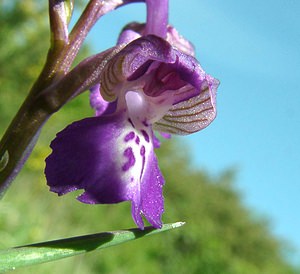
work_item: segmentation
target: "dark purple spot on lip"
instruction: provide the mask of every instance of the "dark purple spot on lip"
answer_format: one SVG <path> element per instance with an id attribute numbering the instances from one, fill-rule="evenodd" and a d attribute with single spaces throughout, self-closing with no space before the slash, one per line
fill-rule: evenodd
<path id="1" fill-rule="evenodd" d="M 122 170 L 125 171 L 129 170 L 133 165 L 134 167 L 135 162 L 135 158 L 131 147 L 127 148 L 126 148 L 123 154 L 127 159 L 127 162 L 122 166 Z"/>
<path id="2" fill-rule="evenodd" d="M 133 131 L 129 133 L 125 136 L 124 141 L 127 142 L 133 139 L 134 139 L 135 135 L 135 134 Z"/>
<path id="3" fill-rule="evenodd" d="M 145 147 L 143 145 L 140 151 L 141 156 L 142 155 L 142 167 L 140 177 L 140 181 L 142 179 L 144 171 L 146 159 L 145 158 L 145 153 L 141 150 Z M 142 154 L 143 152 L 144 154 L 143 156 Z"/>
<path id="4" fill-rule="evenodd" d="M 144 126 L 148 127 L 150 125 L 145 121 L 142 122 Z"/>
<path id="5" fill-rule="evenodd" d="M 144 138 L 146 142 L 149 142 L 150 140 L 149 136 L 145 130 L 141 130 L 141 134 L 142 133 Z"/>
<path id="6" fill-rule="evenodd" d="M 140 141 L 140 140 L 139 136 L 136 136 L 135 143 L 139 145 Z"/>
<path id="7" fill-rule="evenodd" d="M 143 145 L 140 150 L 140 155 L 143 156 L 145 155 L 145 148 Z"/>

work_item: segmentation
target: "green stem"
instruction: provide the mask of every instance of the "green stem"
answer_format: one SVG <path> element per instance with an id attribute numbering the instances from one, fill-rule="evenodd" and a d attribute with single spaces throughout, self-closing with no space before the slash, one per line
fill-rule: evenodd
<path id="1" fill-rule="evenodd" d="M 55 0 L 49 0 L 49 14 L 50 24 L 51 40 L 51 44 L 53 47 L 60 46 L 60 44 L 67 44 L 68 42 L 69 37 L 68 30 L 68 20 L 72 13 L 72 4 L 67 5 L 67 1 Z"/>

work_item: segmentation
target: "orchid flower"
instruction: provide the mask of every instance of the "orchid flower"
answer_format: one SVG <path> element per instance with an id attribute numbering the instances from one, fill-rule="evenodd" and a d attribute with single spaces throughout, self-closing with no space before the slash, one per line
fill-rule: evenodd
<path id="1" fill-rule="evenodd" d="M 142 214 L 153 227 L 159 228 L 163 225 L 161 219 L 164 208 L 162 189 L 164 180 L 159 168 L 154 150 L 158 145 L 158 140 L 155 136 L 154 130 L 164 133 L 184 135 L 199 131 L 211 123 L 216 115 L 215 99 L 218 81 L 204 72 L 197 60 L 193 57 L 194 53 L 192 45 L 179 35 L 175 29 L 167 25 L 167 1 L 155 1 L 161 5 L 161 9 L 153 8 L 153 1 L 147 1 L 147 25 L 132 24 L 125 28 L 119 38 L 118 45 L 120 49 L 107 56 L 101 68 L 99 84 L 91 89 L 91 106 L 96 110 L 96 116 L 75 122 L 60 132 L 51 144 L 53 152 L 46 160 L 45 173 L 50 190 L 61 195 L 80 189 L 85 190 L 77 199 L 84 203 L 92 204 L 131 201 L 133 219 L 140 229 L 144 228 Z"/>

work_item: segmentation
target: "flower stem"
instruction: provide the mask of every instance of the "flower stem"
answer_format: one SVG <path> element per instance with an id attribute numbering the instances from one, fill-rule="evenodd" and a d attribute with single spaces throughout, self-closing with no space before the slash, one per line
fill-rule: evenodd
<path id="1" fill-rule="evenodd" d="M 146 0 L 147 10 L 147 20 L 146 24 L 145 35 L 152 34 L 159 36 L 163 38 L 166 38 L 167 31 L 168 17 L 168 0 Z"/>
<path id="2" fill-rule="evenodd" d="M 68 43 L 68 25 L 69 17 L 71 16 L 72 12 L 72 4 L 66 5 L 67 1 L 53 0 L 49 0 L 49 16 L 50 22 L 51 42 L 51 46 L 54 47 L 63 45 Z"/>

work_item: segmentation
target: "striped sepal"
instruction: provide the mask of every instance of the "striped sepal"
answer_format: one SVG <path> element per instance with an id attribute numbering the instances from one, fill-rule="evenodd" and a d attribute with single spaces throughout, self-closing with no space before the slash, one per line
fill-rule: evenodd
<path id="1" fill-rule="evenodd" d="M 175 105 L 168 111 L 164 117 L 154 124 L 153 128 L 158 131 L 165 132 L 173 134 L 184 135 L 190 134 L 201 130 L 209 125 L 213 121 L 216 116 L 216 103 L 215 105 L 216 90 L 217 84 L 210 87 L 204 88 L 199 95 L 191 98 L 189 100 L 183 101 Z"/>
<path id="2" fill-rule="evenodd" d="M 120 56 L 120 58 L 113 58 L 107 65 L 104 69 L 102 74 L 100 83 L 101 87 L 101 94 L 105 101 L 111 102 L 115 100 L 118 96 L 118 94 L 116 94 L 116 86 L 126 80 L 122 70 L 122 65 L 124 60 L 124 56 Z"/>

